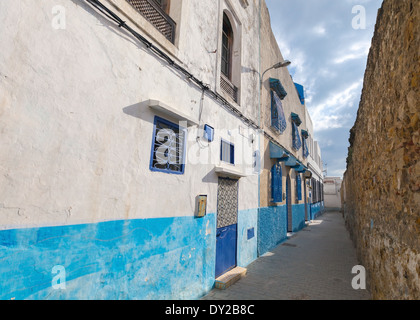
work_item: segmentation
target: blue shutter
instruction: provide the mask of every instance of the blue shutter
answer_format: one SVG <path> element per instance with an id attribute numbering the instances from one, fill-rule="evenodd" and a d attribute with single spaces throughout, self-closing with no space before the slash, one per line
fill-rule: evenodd
<path id="1" fill-rule="evenodd" d="M 230 146 L 230 162 L 231 164 L 235 164 L 234 150 L 234 146 L 232 143 Z"/>
<path id="2" fill-rule="evenodd" d="M 271 90 L 276 92 L 279 98 L 282 100 L 287 96 L 287 92 L 286 91 L 279 80 L 278 79 L 270 78 L 269 80 L 270 84 L 270 88 Z"/>
<path id="3" fill-rule="evenodd" d="M 295 122 L 292 122 L 293 128 L 292 133 L 293 143 L 293 147 L 295 150 L 299 150 L 301 148 L 302 144 L 299 133 L 298 127 Z"/>
<path id="4" fill-rule="evenodd" d="M 271 92 L 271 125 L 281 133 L 283 133 L 285 130 L 287 126 L 286 118 L 285 117 L 281 100 L 278 95 L 273 89 Z"/>
<path id="5" fill-rule="evenodd" d="M 306 139 L 303 139 L 303 157 L 306 158 L 309 156 L 309 152 Z"/>
<path id="6" fill-rule="evenodd" d="M 282 202 L 282 174 L 281 165 L 278 163 L 272 167 L 271 171 L 272 179 L 271 184 L 272 198 L 272 202 Z"/>
<path id="7" fill-rule="evenodd" d="M 302 193 L 301 178 L 299 173 L 296 177 L 297 193 L 297 198 L 299 201 L 302 200 Z"/>

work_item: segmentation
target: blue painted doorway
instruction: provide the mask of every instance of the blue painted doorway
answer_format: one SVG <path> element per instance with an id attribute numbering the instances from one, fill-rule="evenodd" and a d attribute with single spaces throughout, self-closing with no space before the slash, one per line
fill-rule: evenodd
<path id="1" fill-rule="evenodd" d="M 238 180 L 234 180 L 226 178 L 219 178 L 218 189 L 217 216 L 216 248 L 216 278 L 237 266 L 237 231 L 238 209 Z"/>

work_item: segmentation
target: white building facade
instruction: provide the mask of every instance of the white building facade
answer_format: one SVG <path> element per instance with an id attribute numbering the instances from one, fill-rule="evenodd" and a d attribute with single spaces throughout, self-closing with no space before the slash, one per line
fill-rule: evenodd
<path id="1" fill-rule="evenodd" d="M 260 4 L 254 1 L 132 0 L 15 1 L 5 0 L 0 3 L 0 39 L 4 46 L 0 53 L 0 146 L 0 249 L 1 299 L 190 299 L 202 296 L 212 288 L 217 277 L 235 266 L 245 267 L 258 257 L 258 244 L 261 182 L 260 171 L 264 166 L 264 136 L 260 122 L 260 94 L 261 54 L 258 46 L 265 31 L 255 27 L 261 24 Z M 26 21 L 17 26 L 16 21 Z"/>

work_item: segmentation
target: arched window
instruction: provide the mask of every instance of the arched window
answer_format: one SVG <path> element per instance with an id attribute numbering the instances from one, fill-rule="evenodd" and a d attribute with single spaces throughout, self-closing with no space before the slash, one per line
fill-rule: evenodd
<path id="1" fill-rule="evenodd" d="M 232 26 L 225 12 L 223 15 L 223 22 L 222 45 L 222 61 L 221 70 L 224 75 L 230 80 L 232 80 L 232 59 L 233 37 L 233 31 Z"/>

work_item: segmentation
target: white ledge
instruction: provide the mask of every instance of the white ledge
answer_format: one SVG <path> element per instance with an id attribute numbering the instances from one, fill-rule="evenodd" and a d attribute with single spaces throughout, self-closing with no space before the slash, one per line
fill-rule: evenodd
<path id="1" fill-rule="evenodd" d="M 215 167 L 215 171 L 218 176 L 222 177 L 226 177 L 235 179 L 239 179 L 245 177 L 247 177 L 248 176 L 241 171 L 232 166 L 222 165 L 224 164 L 220 164 L 216 166 Z"/>
<path id="2" fill-rule="evenodd" d="M 197 125 L 199 124 L 197 120 L 190 116 L 185 114 L 178 110 L 177 109 L 165 104 L 158 100 L 149 99 L 151 100 L 148 100 L 148 104 L 150 108 L 156 111 L 169 116 L 181 122 L 186 122 L 188 126 L 192 126 Z"/>

